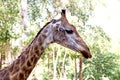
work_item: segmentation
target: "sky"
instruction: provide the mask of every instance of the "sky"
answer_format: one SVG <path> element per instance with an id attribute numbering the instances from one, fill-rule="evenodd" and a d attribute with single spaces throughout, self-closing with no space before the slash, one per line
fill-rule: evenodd
<path id="1" fill-rule="evenodd" d="M 93 25 L 100 25 L 109 36 L 114 40 L 118 40 L 119 39 L 120 41 L 120 0 L 100 0 L 104 3 L 102 4 L 97 4 L 95 7 L 94 13 L 93 11 L 94 16 L 90 18 L 89 23 Z"/>

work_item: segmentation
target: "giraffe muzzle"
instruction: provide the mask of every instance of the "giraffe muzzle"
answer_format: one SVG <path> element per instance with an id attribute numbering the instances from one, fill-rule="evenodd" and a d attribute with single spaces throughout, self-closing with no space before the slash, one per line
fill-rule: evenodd
<path id="1" fill-rule="evenodd" d="M 89 50 L 85 49 L 87 50 L 80 50 L 80 51 L 83 56 L 83 57 L 87 58 L 87 59 L 92 57 L 92 56 Z"/>

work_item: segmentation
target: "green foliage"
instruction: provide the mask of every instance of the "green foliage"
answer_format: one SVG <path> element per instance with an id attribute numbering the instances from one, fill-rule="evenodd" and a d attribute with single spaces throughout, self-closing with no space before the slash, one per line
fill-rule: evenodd
<path id="1" fill-rule="evenodd" d="M 106 34 L 101 27 L 97 26 L 86 25 L 84 28 L 82 28 L 83 33 L 82 33 L 84 36 L 86 40 L 87 41 L 91 42 L 89 44 L 91 51 L 92 55 L 93 53 L 93 58 L 87 61 L 88 60 L 84 60 L 84 67 L 83 71 L 84 69 L 83 74 L 84 78 L 88 78 L 86 77 L 90 76 L 88 77 L 96 80 L 101 80 L 102 76 L 104 75 L 108 77 L 110 78 L 108 79 L 115 79 L 118 77 L 114 78 L 112 78 L 116 76 L 116 74 L 114 74 L 114 71 L 117 69 L 119 71 L 118 65 L 119 67 L 118 61 L 115 60 L 120 59 L 117 57 L 119 56 L 114 53 L 111 53 L 110 50 L 111 47 L 110 42 L 110 38 Z"/>
<path id="2" fill-rule="evenodd" d="M 93 0 L 68 0 L 68 3 L 64 4 L 63 4 L 62 0 L 27 0 L 28 4 L 28 15 L 31 26 L 28 28 L 24 29 L 20 22 L 21 22 L 21 16 L 20 18 L 21 13 L 20 6 L 21 5 L 19 0 L 1 0 L 0 3 L 0 46 L 5 46 L 7 41 L 11 46 L 12 39 L 18 39 L 18 37 L 22 37 L 23 32 L 25 34 L 27 38 L 24 40 L 22 40 L 20 45 L 24 44 L 26 46 L 33 40 L 35 35 L 40 29 L 40 27 L 44 26 L 46 22 L 48 22 L 51 17 L 56 15 L 61 12 L 59 11 L 61 7 L 62 6 L 66 6 L 68 13 L 70 13 L 70 18 L 69 20 L 75 25 L 82 37 L 89 46 L 92 54 L 93 55 L 92 59 L 88 60 L 84 59 L 83 72 L 83 76 L 85 80 L 88 76 L 90 80 L 101 80 L 101 77 L 104 75 L 108 77 L 112 80 L 114 79 L 119 80 L 120 78 L 120 72 L 119 65 L 120 67 L 119 60 L 119 56 L 117 55 L 113 52 L 111 52 L 111 46 L 110 42 L 111 40 L 108 35 L 104 32 L 101 26 L 96 26 L 90 25 L 86 22 L 90 19 L 88 18 L 93 15 L 92 12 L 94 10 L 96 2 Z M 74 79 L 74 68 L 75 68 L 74 64 L 74 60 L 75 58 L 79 59 L 80 55 L 80 54 L 60 46 L 55 44 L 48 46 L 41 58 L 41 62 L 38 64 L 42 64 L 43 71 L 40 71 L 44 73 L 39 74 L 43 76 L 43 80 L 48 80 L 48 77 L 53 80 L 53 72 L 54 64 L 56 64 L 57 77 L 58 79 L 62 76 L 63 78 L 63 68 L 64 68 L 66 75 L 67 79 L 75 80 Z M 12 54 L 20 52 L 19 51 L 19 49 L 17 45 L 11 52 Z M 16 25 L 18 27 L 19 25 L 20 32 L 15 32 Z M 0 53 L 5 53 L 4 49 L 3 51 L 3 47 L 0 47 Z M 48 63 L 49 65 L 50 72 L 48 73 L 47 71 L 48 67 Z M 37 78 L 35 74 L 35 80 L 37 80 L 39 76 L 38 75 Z M 49 64 L 48 61 L 48 53 L 49 55 Z M 53 58 L 55 58 L 55 61 L 53 61 Z"/>
<path id="3" fill-rule="evenodd" d="M 89 16 L 93 15 L 91 14 L 94 8 L 93 5 L 93 1 L 91 0 L 69 0 L 70 5 L 69 3 L 67 7 L 70 11 L 72 16 L 73 15 L 74 15 L 78 17 L 79 18 L 78 21 L 82 22 L 84 24 L 84 26 L 87 21 L 88 21 L 89 17 Z M 81 24 L 80 23 L 80 25 L 81 25 Z"/>
<path id="4" fill-rule="evenodd" d="M 18 7 L 18 0 L 9 0 L 11 1 L 7 0 L 0 0 L 0 53 L 1 59 L 0 57 L 1 60 L 0 61 L 6 60 L 5 59 L 7 55 L 7 52 L 11 50 L 8 49 L 11 49 L 11 45 L 10 41 L 13 39 L 16 39 L 18 37 L 18 33 L 17 35 L 13 30 L 14 28 L 13 27 L 18 19 L 19 15 L 18 17 L 19 12 Z M 2 63 L 3 62 L 0 62 L 0 67 Z"/>
<path id="5" fill-rule="evenodd" d="M 113 73 L 115 72 L 114 71 L 117 69 L 118 71 L 119 67 L 118 68 L 119 64 L 116 64 L 119 62 L 116 62 L 116 59 L 118 56 L 112 53 L 98 53 L 93 55 L 95 56 L 90 60 L 88 61 L 84 60 L 84 65 L 86 65 L 86 67 L 85 67 L 83 72 L 84 76 L 85 79 L 86 75 L 92 76 L 91 75 L 96 79 L 99 80 L 101 80 L 101 78 L 103 75 L 107 75 L 105 76 L 110 77 L 108 78 L 112 80 L 117 78 L 112 78 L 117 75 Z"/>
<path id="6" fill-rule="evenodd" d="M 11 1 L 1 1 L 0 4 L 1 5 L 0 8 L 0 41 L 5 42 L 6 42 L 7 39 L 9 42 L 12 38 L 16 38 L 16 34 L 12 31 L 13 29 L 13 27 L 12 27 L 15 22 L 16 22 L 18 15 L 19 12 L 17 3 L 19 2 L 17 0 L 13 0 Z"/>

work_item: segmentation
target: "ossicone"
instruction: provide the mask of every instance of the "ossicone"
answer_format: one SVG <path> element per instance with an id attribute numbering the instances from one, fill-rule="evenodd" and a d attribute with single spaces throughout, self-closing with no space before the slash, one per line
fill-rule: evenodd
<path id="1" fill-rule="evenodd" d="M 62 9 L 61 13 L 61 17 L 67 18 L 66 17 L 66 10 L 64 9 Z"/>

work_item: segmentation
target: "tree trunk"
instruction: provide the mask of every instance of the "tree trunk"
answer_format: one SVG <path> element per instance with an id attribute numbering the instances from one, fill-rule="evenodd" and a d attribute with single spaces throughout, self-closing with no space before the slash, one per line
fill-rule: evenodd
<path id="1" fill-rule="evenodd" d="M 66 80 L 66 73 L 65 68 L 65 64 L 66 54 L 67 56 L 66 51 L 65 53 L 62 64 L 62 68 L 63 80 Z"/>
<path id="2" fill-rule="evenodd" d="M 0 52 L 0 70 L 2 67 L 2 54 Z"/>
<path id="3" fill-rule="evenodd" d="M 12 57 L 10 52 L 10 45 L 9 45 L 9 41 L 7 40 L 5 45 L 5 64 L 9 65 L 12 62 Z M 7 34 L 6 34 L 7 35 Z M 7 37 L 7 36 L 6 37 Z"/>
<path id="4" fill-rule="evenodd" d="M 30 25 L 29 20 L 28 22 L 27 11 L 27 0 L 21 0 L 21 11 L 22 23 L 24 26 L 25 27 L 29 27 Z"/>
<path id="5" fill-rule="evenodd" d="M 79 80 L 83 80 L 82 77 L 82 62 L 83 58 L 81 56 L 80 58 L 80 62 L 79 66 L 80 70 L 80 76 Z"/>
<path id="6" fill-rule="evenodd" d="M 5 61 L 5 47 L 2 46 L 5 46 L 4 43 L 1 43 L 2 48 L 1 46 L 2 50 L 1 48 L 0 59 L 0 69 L 4 68 L 3 67 L 3 65 Z"/>
<path id="7" fill-rule="evenodd" d="M 77 67 L 76 60 L 76 56 L 75 58 L 75 80 L 77 80 Z"/>
<path id="8" fill-rule="evenodd" d="M 49 64 L 50 58 L 49 60 L 50 56 L 48 52 L 48 80 L 50 80 L 49 76 L 50 70 L 50 64 L 49 66 L 50 62 Z"/>
<path id="9" fill-rule="evenodd" d="M 58 56 L 59 53 L 58 53 L 60 49 L 58 48 L 57 54 L 56 51 L 53 49 L 52 48 L 53 52 L 53 80 L 57 80 L 57 69 L 56 71 L 57 68 Z M 53 46 L 53 48 L 54 48 L 54 47 Z"/>

